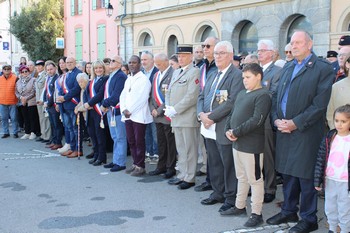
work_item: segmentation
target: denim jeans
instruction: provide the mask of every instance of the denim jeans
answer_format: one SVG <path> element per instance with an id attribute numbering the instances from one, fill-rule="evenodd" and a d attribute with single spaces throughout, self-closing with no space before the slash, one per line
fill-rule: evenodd
<path id="1" fill-rule="evenodd" d="M 156 126 L 154 122 L 151 122 L 153 123 L 147 124 L 146 131 L 146 138 L 145 136 L 146 144 L 146 153 L 148 153 L 152 156 L 156 154 L 158 154 L 157 134 Z"/>
<path id="2" fill-rule="evenodd" d="M 110 110 L 107 114 L 109 128 L 111 136 L 114 142 L 113 149 L 113 164 L 116 164 L 120 166 L 125 166 L 126 162 L 127 148 L 127 143 L 126 132 L 125 123 L 121 121 L 121 115 L 119 115 L 115 116 L 115 118 L 116 126 L 112 127 L 110 123 L 112 118 L 112 113 Z"/>
<path id="3" fill-rule="evenodd" d="M 53 108 L 49 110 L 49 119 L 51 124 L 52 132 L 52 143 L 57 145 L 61 145 L 62 144 L 63 130 L 63 126 L 59 118 L 59 113 L 54 110 L 56 109 Z"/>
<path id="4" fill-rule="evenodd" d="M 63 121 L 64 119 L 64 126 L 68 129 L 69 133 L 70 141 L 70 146 L 72 151 L 78 151 L 77 145 L 78 133 L 78 128 L 76 122 L 76 116 L 74 112 L 74 110 L 64 110 L 63 115 L 64 113 Z M 82 149 L 81 147 L 80 150 Z"/>
<path id="5" fill-rule="evenodd" d="M 3 133 L 5 134 L 9 134 L 9 125 L 8 120 L 11 119 L 13 131 L 13 134 L 17 134 L 18 132 L 17 110 L 17 109 L 16 105 L 0 105 L 0 111 L 2 123 Z"/>

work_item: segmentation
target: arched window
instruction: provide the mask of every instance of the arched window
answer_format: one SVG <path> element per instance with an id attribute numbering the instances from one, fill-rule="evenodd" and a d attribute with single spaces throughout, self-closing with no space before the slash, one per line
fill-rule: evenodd
<path id="1" fill-rule="evenodd" d="M 212 27 L 211 26 L 207 26 L 203 31 L 203 32 L 201 36 L 201 41 L 199 42 L 204 42 L 206 38 L 211 37 L 216 37 L 216 35 Z"/>
<path id="2" fill-rule="evenodd" d="M 172 56 L 171 55 L 176 53 L 176 50 L 178 43 L 177 37 L 175 35 L 171 35 L 168 40 L 167 49 L 168 56 Z"/>
<path id="3" fill-rule="evenodd" d="M 245 25 L 242 28 L 239 35 L 239 52 L 247 51 L 248 52 L 252 52 L 257 50 L 258 36 L 257 30 L 255 26 L 252 22 L 248 21 L 247 21 Z"/>
<path id="4" fill-rule="evenodd" d="M 144 39 L 143 47 L 144 46 L 153 46 L 153 41 L 150 35 L 147 33 Z"/>
<path id="5" fill-rule="evenodd" d="M 304 16 L 300 16 L 294 20 L 291 24 L 288 30 L 287 37 L 287 43 L 289 43 L 291 39 L 291 37 L 296 30 L 303 30 L 307 32 L 311 35 L 313 34 L 313 31 L 312 26 L 309 20 Z"/>
<path id="6" fill-rule="evenodd" d="M 350 22 L 348 26 L 348 31 L 350 31 Z"/>

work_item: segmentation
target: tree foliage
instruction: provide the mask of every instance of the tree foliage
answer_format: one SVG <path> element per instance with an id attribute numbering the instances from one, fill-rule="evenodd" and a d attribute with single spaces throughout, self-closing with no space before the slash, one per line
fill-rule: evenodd
<path id="1" fill-rule="evenodd" d="M 22 9 L 21 13 L 10 18 L 10 31 L 19 41 L 22 45 L 23 50 L 27 52 L 31 60 L 35 60 L 42 59 L 46 60 L 51 59 L 55 61 L 61 56 L 63 55 L 63 50 L 56 49 L 56 37 L 63 37 L 64 32 L 63 13 L 63 0 L 40 0 L 39 2 Z"/>

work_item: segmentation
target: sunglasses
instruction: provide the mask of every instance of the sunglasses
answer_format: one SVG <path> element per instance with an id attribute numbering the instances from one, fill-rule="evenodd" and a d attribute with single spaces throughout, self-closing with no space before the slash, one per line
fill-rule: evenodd
<path id="1" fill-rule="evenodd" d="M 20 72 L 22 73 L 28 73 L 28 71 L 26 70 L 24 71 Z"/>
<path id="2" fill-rule="evenodd" d="M 208 44 L 204 44 L 200 46 L 204 49 L 206 47 L 208 49 L 212 46 Z"/>
<path id="3" fill-rule="evenodd" d="M 292 52 L 290 51 L 285 51 L 285 54 L 292 54 Z"/>

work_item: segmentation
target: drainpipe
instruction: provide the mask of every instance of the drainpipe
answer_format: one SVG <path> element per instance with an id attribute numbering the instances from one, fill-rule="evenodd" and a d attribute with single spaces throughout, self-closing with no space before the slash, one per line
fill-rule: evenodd
<path id="1" fill-rule="evenodd" d="M 120 25 L 124 30 L 124 60 L 126 63 L 126 27 L 123 23 L 123 18 L 127 17 L 126 16 L 126 0 L 124 0 L 124 11 L 123 15 L 120 16 Z"/>

